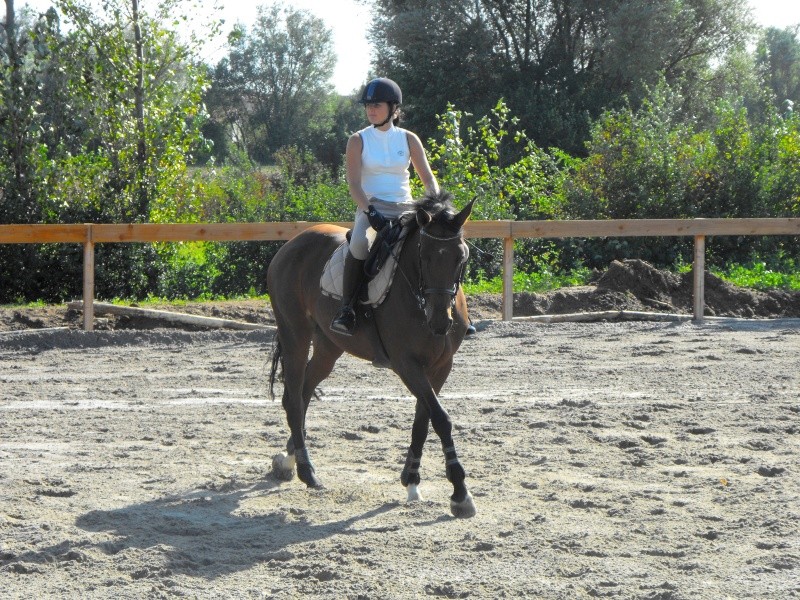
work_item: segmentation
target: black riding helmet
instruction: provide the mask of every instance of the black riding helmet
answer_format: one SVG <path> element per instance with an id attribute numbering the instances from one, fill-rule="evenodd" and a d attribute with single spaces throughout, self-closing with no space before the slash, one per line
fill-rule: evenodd
<path id="1" fill-rule="evenodd" d="M 362 93 L 360 103 L 365 104 L 375 102 L 386 102 L 397 105 L 402 104 L 402 93 L 400 88 L 397 83 L 390 79 L 386 78 L 377 78 L 370 81 L 365 87 Z"/>
<path id="2" fill-rule="evenodd" d="M 397 111 L 397 107 L 402 103 L 402 93 L 398 84 L 392 80 L 387 78 L 377 78 L 370 81 L 365 87 L 362 93 L 360 103 L 365 105 L 369 103 L 378 102 L 387 102 L 389 105 L 389 114 L 386 120 L 375 126 L 379 127 L 385 124 L 394 118 Z"/>

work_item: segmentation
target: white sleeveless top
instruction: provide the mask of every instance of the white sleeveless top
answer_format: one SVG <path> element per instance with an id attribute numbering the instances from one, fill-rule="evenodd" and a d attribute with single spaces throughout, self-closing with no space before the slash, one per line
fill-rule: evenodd
<path id="1" fill-rule="evenodd" d="M 388 202 L 406 202 L 412 200 L 409 179 L 410 153 L 406 130 L 392 125 L 386 132 L 382 131 L 372 126 L 367 127 L 359 131 L 362 142 L 362 152 L 361 187 L 368 198 L 375 197 Z"/>

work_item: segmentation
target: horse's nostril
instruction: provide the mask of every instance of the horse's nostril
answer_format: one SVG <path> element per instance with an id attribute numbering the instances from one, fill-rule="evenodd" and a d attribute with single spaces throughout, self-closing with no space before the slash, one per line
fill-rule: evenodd
<path id="1" fill-rule="evenodd" d="M 435 335 L 445 335 L 449 332 L 451 328 L 453 323 L 453 319 L 448 319 L 445 323 L 435 326 L 431 324 L 430 326 L 431 332 Z"/>

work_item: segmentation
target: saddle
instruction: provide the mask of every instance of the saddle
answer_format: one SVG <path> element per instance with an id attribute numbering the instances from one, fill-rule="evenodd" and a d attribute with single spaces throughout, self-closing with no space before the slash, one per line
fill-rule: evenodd
<path id="1" fill-rule="evenodd" d="M 373 280 L 379 273 L 381 269 L 390 257 L 394 259 L 399 255 L 404 240 L 408 233 L 408 229 L 402 219 L 398 219 L 389 222 L 381 231 L 377 232 L 376 237 L 371 246 L 369 254 L 364 266 L 364 273 L 368 281 Z M 396 248 L 396 252 L 392 251 Z"/>
<path id="2" fill-rule="evenodd" d="M 399 257 L 405 239 L 410 231 L 407 220 L 402 217 L 393 221 L 376 234 L 364 265 L 364 279 L 359 303 L 375 308 L 380 305 L 388 294 L 397 266 L 396 258 Z M 348 243 L 346 240 L 335 250 L 324 267 L 320 282 L 321 293 L 340 301 L 342 296 L 344 260 L 348 252 Z M 347 232 L 348 241 L 351 232 Z"/>

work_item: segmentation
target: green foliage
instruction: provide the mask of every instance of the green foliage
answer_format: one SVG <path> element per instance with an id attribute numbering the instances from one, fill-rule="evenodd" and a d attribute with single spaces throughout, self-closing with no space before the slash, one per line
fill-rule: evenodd
<path id="1" fill-rule="evenodd" d="M 377 7 L 378 68 L 403 86 L 409 126 L 427 139 L 430 159 L 441 185 L 454 193 L 459 207 L 477 197 L 473 218 L 493 220 L 798 216 L 800 212 L 800 120 L 791 106 L 797 92 L 799 47 L 796 29 L 764 31 L 754 55 L 742 43 L 750 29 L 740 0 L 645 1 L 601 3 L 541 1 L 532 15 L 529 2 L 484 0 L 379 1 Z M 256 28 L 233 31 L 228 56 L 213 69 L 196 63 L 197 39 L 185 44 L 176 32 L 188 0 L 159 0 L 145 13 L 132 12 L 129 1 L 54 0 L 55 7 L 37 20 L 24 15 L 0 34 L 0 222 L 148 222 L 350 221 L 353 209 L 341 166 L 346 139 L 364 120 L 353 100 L 331 94 L 329 81 L 333 66 L 330 32 L 310 14 L 280 5 L 261 8 Z M 267 268 L 280 243 L 239 242 L 220 244 L 99 244 L 96 248 L 96 290 L 99 297 L 139 299 L 147 297 L 193 298 L 265 293 Z M 541 290 L 583 280 L 590 268 L 605 268 L 610 260 L 636 256 L 662 267 L 688 265 L 692 248 L 690 239 L 613 238 L 585 240 L 516 240 L 514 289 Z M 81 295 L 81 248 L 76 245 L 17 245 L 0 247 L 0 302 L 39 298 L 54 302 Z M 717 238 L 707 240 L 708 262 L 715 270 L 730 266 L 731 276 L 754 285 L 795 286 L 791 273 L 800 257 L 796 238 Z M 501 240 L 474 240 L 467 286 L 498 291 L 503 249 Z"/>
<path id="2" fill-rule="evenodd" d="M 328 100 L 330 95 L 329 84 L 335 64 L 332 35 L 321 20 L 307 11 L 277 3 L 259 7 L 256 21 L 251 30 L 238 25 L 228 38 L 229 54 L 214 69 L 212 86 L 205 98 L 213 119 L 227 130 L 236 134 L 236 144 L 252 159 L 262 164 L 274 161 L 274 153 L 284 146 L 297 145 L 311 147 L 332 128 L 333 111 Z"/>
<path id="3" fill-rule="evenodd" d="M 756 262 L 746 266 L 738 264 L 731 265 L 723 269 L 713 271 L 715 275 L 738 286 L 763 290 L 772 289 L 800 290 L 800 270 L 794 260 L 786 259 L 778 266 L 778 270 L 773 270 L 764 262 Z"/>
<path id="4" fill-rule="evenodd" d="M 27 12 L 19 19 L 13 10 L 7 10 L 6 18 L 0 24 L 0 223 L 37 223 L 40 219 L 40 210 L 36 200 L 42 191 L 41 180 L 35 166 L 41 143 L 41 119 L 36 111 L 38 82 L 35 70 L 40 58 L 33 33 L 30 16 Z"/>
<path id="5" fill-rule="evenodd" d="M 556 274 L 550 272 L 540 273 L 527 273 L 520 271 L 515 271 L 513 279 L 513 293 L 525 292 L 540 293 L 565 287 L 584 285 L 589 281 L 590 272 L 584 268 L 570 273 Z M 502 277 L 498 276 L 487 279 L 483 273 L 478 273 L 473 280 L 463 283 L 465 294 L 470 295 L 485 293 L 502 293 L 503 285 Z"/>
<path id="6" fill-rule="evenodd" d="M 701 129 L 681 113 L 682 97 L 663 82 L 638 109 L 629 108 L 606 112 L 593 128 L 588 157 L 580 163 L 567 187 L 570 216 L 583 219 L 753 217 L 794 216 L 798 208 L 798 121 L 794 116 L 782 117 L 774 114 L 767 122 L 750 122 L 746 109 L 725 98 L 717 102 L 709 128 Z M 584 247 L 588 266 L 603 268 L 610 260 L 631 257 L 643 258 L 659 266 L 668 266 L 690 258 L 691 245 L 682 239 L 632 239 L 588 240 Z M 770 254 L 783 249 L 797 254 L 797 245 L 784 238 L 773 237 L 744 245 L 736 238 L 715 238 L 708 246 L 709 265 L 746 260 L 751 251 Z"/>
<path id="7" fill-rule="evenodd" d="M 443 141 L 430 140 L 428 151 L 430 160 L 441 186 L 449 190 L 463 203 L 474 197 L 480 198 L 473 212 L 473 218 L 494 219 L 521 219 L 556 218 L 562 213 L 564 200 L 562 188 L 566 171 L 559 160 L 567 157 L 562 154 L 550 155 L 539 148 L 518 128 L 519 120 L 511 116 L 508 106 L 500 99 L 489 115 L 482 116 L 474 126 L 467 126 L 465 133 L 461 132 L 464 113 L 449 104 L 445 113 L 439 117 L 439 134 Z"/>
<path id="8" fill-rule="evenodd" d="M 724 61 L 728 54 L 744 49 L 753 28 L 745 0 L 639 0 L 596 2 L 579 0 L 375 0 L 377 71 L 398 81 L 408 99 L 410 126 L 425 139 L 435 133 L 438 115 L 450 102 L 473 114 L 485 114 L 499 97 L 503 97 L 539 147 L 557 146 L 573 155 L 582 156 L 592 121 L 605 110 L 622 106 L 627 98 L 635 107 L 661 76 L 672 84 L 682 84 L 687 97 L 701 96 L 712 75 L 712 66 Z"/>
<path id="9" fill-rule="evenodd" d="M 478 198 L 471 217 L 475 219 L 496 220 L 500 219 L 519 220 L 554 219 L 563 218 L 565 207 L 564 183 L 575 162 L 567 154 L 554 149 L 549 153 L 542 150 L 518 128 L 519 120 L 513 117 L 505 102 L 500 100 L 490 113 L 478 119 L 475 126 L 466 126 L 462 133 L 462 123 L 466 115 L 451 105 L 439 119 L 439 135 L 441 141 L 429 140 L 428 151 L 432 167 L 441 186 L 455 195 L 457 205 L 463 205 L 474 198 Z M 481 240 L 476 242 L 468 276 L 482 272 L 494 277 L 501 269 L 502 249 L 499 240 Z M 546 251 L 559 253 L 550 241 L 526 240 L 517 243 L 525 270 L 536 269 L 535 257 Z M 418 181 L 415 193 L 421 193 Z"/>
<path id="10" fill-rule="evenodd" d="M 101 11 L 78 0 L 54 0 L 69 23 L 68 34 L 62 34 L 58 20 L 49 24 L 49 36 L 51 69 L 61 69 L 66 73 L 64 105 L 73 123 L 61 125 L 72 133 L 67 137 L 65 131 L 49 152 L 48 184 L 55 191 L 75 191 L 77 186 L 96 186 L 90 198 L 59 193 L 48 196 L 47 213 L 59 221 L 100 219 L 109 222 L 159 221 L 172 214 L 171 202 L 188 191 L 181 188 L 190 154 L 201 144 L 200 127 L 204 118 L 201 113 L 204 72 L 190 63 L 190 48 L 180 41 L 176 32 L 163 27 L 160 19 L 178 10 L 181 0 L 163 0 L 154 8 L 155 14 L 131 13 L 125 0 L 115 0 L 105 3 Z M 131 31 L 140 31 L 141 41 Z M 73 163 L 78 155 L 81 164 Z"/>
<path id="11" fill-rule="evenodd" d="M 756 64 L 764 82 L 773 93 L 775 108 L 782 112 L 791 107 L 800 103 L 800 24 L 782 29 L 768 28 L 761 33 L 755 53 Z"/>

